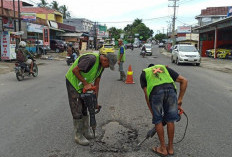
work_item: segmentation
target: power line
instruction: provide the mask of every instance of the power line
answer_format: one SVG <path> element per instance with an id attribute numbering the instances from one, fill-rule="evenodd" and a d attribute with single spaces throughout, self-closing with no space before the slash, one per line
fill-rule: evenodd
<path id="1" fill-rule="evenodd" d="M 147 19 L 142 19 L 140 20 L 145 21 L 156 20 L 157 19 L 171 17 L 169 16 L 161 16 L 163 17 L 158 17 Z M 135 21 L 118 21 L 116 22 L 98 22 L 101 23 L 130 23 Z"/>

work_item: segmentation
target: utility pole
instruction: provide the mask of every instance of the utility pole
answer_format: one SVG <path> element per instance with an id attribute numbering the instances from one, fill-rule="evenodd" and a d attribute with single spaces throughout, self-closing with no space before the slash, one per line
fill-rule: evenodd
<path id="1" fill-rule="evenodd" d="M 97 49 L 97 22 L 95 22 L 94 25 L 94 45 L 96 51 Z"/>
<path id="2" fill-rule="evenodd" d="M 15 12 L 15 0 L 13 0 L 13 10 L 14 22 L 14 32 L 16 32 L 16 25 Z"/>
<path id="3" fill-rule="evenodd" d="M 2 33 L 4 31 L 3 22 L 3 18 L 4 14 L 3 16 L 4 12 L 3 9 L 4 11 L 3 7 L 4 9 L 3 4 L 3 0 L 1 0 L 1 8 L 2 18 L 1 16 L 2 24 Z"/>
<path id="4" fill-rule="evenodd" d="M 168 6 L 170 7 L 174 7 L 174 12 L 173 19 L 172 32 L 173 45 L 175 45 L 175 27 L 176 13 L 176 9 L 178 6 L 177 7 L 176 2 L 180 0 L 169 0 L 169 1 L 173 1 L 174 3 L 174 5 L 172 6 Z"/>
<path id="5" fill-rule="evenodd" d="M 20 14 L 20 0 L 18 0 L 18 31 L 21 31 L 21 20 L 20 17 L 21 19 Z"/>

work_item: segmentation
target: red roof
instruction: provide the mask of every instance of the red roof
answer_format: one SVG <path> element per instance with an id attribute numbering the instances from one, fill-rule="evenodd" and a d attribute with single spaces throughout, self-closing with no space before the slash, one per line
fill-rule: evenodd
<path id="1" fill-rule="evenodd" d="M 42 13 L 46 14 L 53 13 L 57 10 L 49 9 L 51 8 L 40 7 L 24 6 L 23 7 L 23 3 L 26 4 L 30 5 L 29 4 L 29 3 L 24 2 L 20 1 L 20 6 L 21 12 L 32 13 Z M 4 8 L 5 8 L 13 10 L 13 1 L 11 0 L 3 0 L 3 4 Z M 18 3 L 19 2 L 15 1 L 15 9 L 18 10 Z M 1 7 L 1 2 L 0 5 Z"/>
<path id="2" fill-rule="evenodd" d="M 199 16 L 212 15 L 227 15 L 228 9 L 229 6 L 224 6 L 226 7 L 209 7 L 205 9 L 202 9 L 201 11 L 201 15 Z"/>

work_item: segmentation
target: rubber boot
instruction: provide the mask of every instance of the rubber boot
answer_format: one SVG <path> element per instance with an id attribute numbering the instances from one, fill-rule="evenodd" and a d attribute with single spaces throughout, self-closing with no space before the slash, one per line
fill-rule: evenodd
<path id="1" fill-rule="evenodd" d="M 83 130 L 83 135 L 88 139 L 94 139 L 94 135 L 90 127 L 89 123 L 90 121 L 89 120 L 89 116 L 83 116 L 83 127 L 84 125 Z"/>
<path id="2" fill-rule="evenodd" d="M 75 119 L 73 120 L 75 135 L 75 142 L 81 145 L 85 146 L 89 145 L 89 141 L 83 136 L 83 119 Z"/>
<path id="3" fill-rule="evenodd" d="M 126 75 L 124 71 L 122 71 L 122 81 L 125 82 L 126 80 Z"/>

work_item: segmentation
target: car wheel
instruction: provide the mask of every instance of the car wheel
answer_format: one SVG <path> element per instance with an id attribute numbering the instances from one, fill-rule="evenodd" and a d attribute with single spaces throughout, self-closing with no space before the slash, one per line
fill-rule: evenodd
<path id="1" fill-rule="evenodd" d="M 56 53 L 59 53 L 60 51 L 57 47 L 55 50 Z"/>
<path id="2" fill-rule="evenodd" d="M 175 62 L 173 58 L 173 55 L 171 58 L 171 63 L 174 63 Z"/>
<path id="3" fill-rule="evenodd" d="M 200 66 L 200 63 L 196 63 L 196 66 Z"/>
<path id="4" fill-rule="evenodd" d="M 180 65 L 179 60 L 180 59 L 176 58 L 176 64 L 179 65 Z"/>

